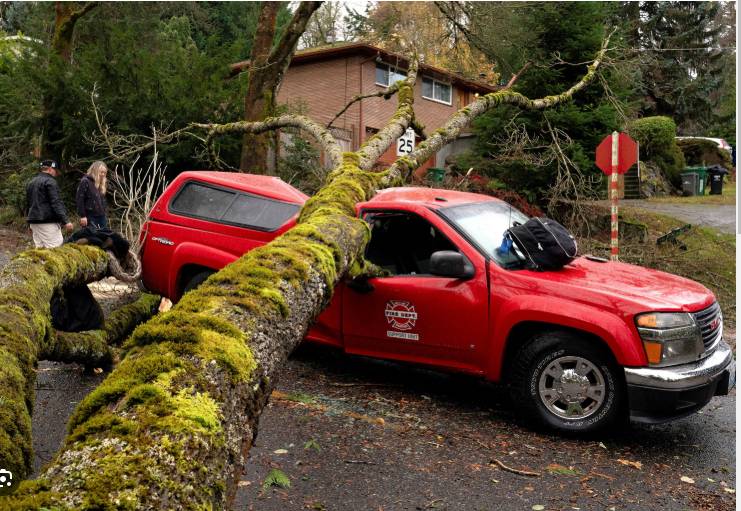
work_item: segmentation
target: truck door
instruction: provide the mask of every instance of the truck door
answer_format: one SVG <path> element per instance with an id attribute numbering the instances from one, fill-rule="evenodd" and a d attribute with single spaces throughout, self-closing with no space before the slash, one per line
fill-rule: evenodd
<path id="1" fill-rule="evenodd" d="M 343 298 L 343 334 L 346 352 L 423 363 L 477 372 L 481 365 L 475 355 L 482 347 L 488 328 L 488 293 L 483 260 L 467 243 L 438 219 L 436 223 L 447 231 L 447 235 L 425 218 L 414 213 L 403 211 L 368 212 L 363 217 L 371 224 L 372 236 L 366 251 L 366 259 L 389 273 L 389 276 L 369 279 L 366 287 L 351 284 L 345 288 Z M 431 253 L 441 250 L 454 250 L 462 253 L 474 264 L 475 276 L 468 280 L 430 275 L 429 270 Z"/>

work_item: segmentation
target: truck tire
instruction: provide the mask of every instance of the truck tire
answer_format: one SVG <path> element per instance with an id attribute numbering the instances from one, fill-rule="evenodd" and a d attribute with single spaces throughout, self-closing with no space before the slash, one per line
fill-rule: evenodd
<path id="1" fill-rule="evenodd" d="M 204 270 L 191 277 L 186 284 L 183 289 L 183 294 L 184 294 L 196 288 L 202 284 L 208 277 L 216 272 L 212 270 Z"/>
<path id="2" fill-rule="evenodd" d="M 537 335 L 521 349 L 516 358 L 510 380 L 516 407 L 528 417 L 548 427 L 562 432 L 585 433 L 594 432 L 608 427 L 616 422 L 623 412 L 623 402 L 625 395 L 623 380 L 618 368 L 601 347 L 568 332 L 550 332 Z"/>

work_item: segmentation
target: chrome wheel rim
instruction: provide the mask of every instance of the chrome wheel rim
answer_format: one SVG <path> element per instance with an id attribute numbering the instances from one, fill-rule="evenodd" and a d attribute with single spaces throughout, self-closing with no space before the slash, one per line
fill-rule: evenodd
<path id="1" fill-rule="evenodd" d="M 544 406 L 552 413 L 561 418 L 571 420 L 579 420 L 587 418 L 596 412 L 604 402 L 606 390 L 604 377 L 601 371 L 591 362 L 583 357 L 575 356 L 564 356 L 551 361 L 542 372 L 539 379 L 539 396 Z"/>

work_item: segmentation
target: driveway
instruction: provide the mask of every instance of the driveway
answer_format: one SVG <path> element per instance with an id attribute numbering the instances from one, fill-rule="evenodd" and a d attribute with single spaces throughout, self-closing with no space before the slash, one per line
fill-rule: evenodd
<path id="1" fill-rule="evenodd" d="M 620 206 L 634 207 L 643 209 L 673 217 L 691 224 L 714 228 L 729 234 L 736 234 L 736 213 L 734 205 L 678 203 L 659 202 L 644 200 L 620 200 Z M 609 205 L 606 201 L 602 203 Z"/>

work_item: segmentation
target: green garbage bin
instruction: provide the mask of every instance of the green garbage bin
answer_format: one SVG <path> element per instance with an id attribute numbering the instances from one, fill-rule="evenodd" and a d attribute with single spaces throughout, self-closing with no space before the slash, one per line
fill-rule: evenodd
<path id="1" fill-rule="evenodd" d="M 430 167 L 426 175 L 429 180 L 434 182 L 439 183 L 443 181 L 445 174 L 445 168 L 440 168 Z"/>
<path id="2" fill-rule="evenodd" d="M 707 181 L 708 173 L 708 167 L 702 166 L 693 166 L 691 167 L 686 167 L 685 173 L 695 173 L 698 175 L 697 184 L 697 188 L 694 195 L 705 195 L 705 190 Z"/>

